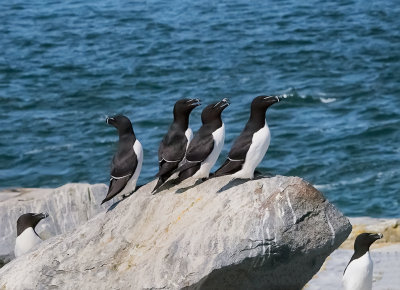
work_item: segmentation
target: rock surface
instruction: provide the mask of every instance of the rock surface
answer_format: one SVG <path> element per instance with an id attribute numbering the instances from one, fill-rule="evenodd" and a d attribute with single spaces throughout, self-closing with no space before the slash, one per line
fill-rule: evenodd
<path id="1" fill-rule="evenodd" d="M 21 214 L 32 212 L 36 213 L 41 212 L 47 212 L 51 215 L 46 219 L 40 222 L 36 228 L 37 233 L 44 239 L 67 232 L 84 223 L 97 214 L 109 207 L 111 203 L 100 206 L 100 202 L 105 196 L 107 192 L 107 186 L 103 184 L 90 185 L 88 184 L 68 184 L 59 188 L 53 189 L 28 189 L 26 188 L 0 191 L 0 267 L 11 260 L 14 256 L 13 252 L 14 250 L 16 234 L 16 221 Z"/>
<path id="2" fill-rule="evenodd" d="M 152 195 L 153 182 L 139 189 L 136 193 L 92 219 L 72 232 L 54 237 L 42 243 L 38 250 L 14 260 L 0 269 L 0 289 L 47 289 L 52 287 L 66 289 L 165 289 L 301 289 L 319 269 L 327 256 L 345 240 L 351 230 L 350 222 L 313 187 L 299 178 L 277 176 L 249 181 L 233 180 L 229 177 L 214 178 L 197 185 L 190 179 L 179 185 Z"/>

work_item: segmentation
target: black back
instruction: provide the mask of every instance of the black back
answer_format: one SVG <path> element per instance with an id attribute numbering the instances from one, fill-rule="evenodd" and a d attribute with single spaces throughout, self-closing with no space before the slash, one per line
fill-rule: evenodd
<path id="1" fill-rule="evenodd" d="M 118 115 L 107 119 L 107 123 L 118 129 L 119 138 L 118 149 L 112 160 L 111 169 L 111 176 L 109 189 L 106 197 L 102 203 L 109 200 L 123 190 L 130 178 L 135 172 L 138 162 L 137 157 L 134 151 L 133 146 L 136 140 L 136 138 L 130 120 L 126 116 Z"/>
<path id="2" fill-rule="evenodd" d="M 20 216 L 17 221 L 17 236 L 18 236 L 26 229 L 30 227 L 32 227 L 34 231 L 37 224 L 43 219 L 49 216 L 48 215 L 47 213 L 38 213 L 40 214 L 32 213 L 27 213 Z"/>
<path id="3" fill-rule="evenodd" d="M 165 160 L 174 161 L 181 161 L 185 154 L 187 143 L 187 139 L 185 133 L 188 128 L 190 114 L 193 109 L 200 104 L 198 99 L 182 99 L 177 101 L 174 107 L 173 113 L 174 119 L 167 133 L 164 137 L 160 144 L 158 153 L 159 161 Z M 161 170 L 161 163 L 160 168 Z"/>
<path id="4" fill-rule="evenodd" d="M 244 128 L 239 136 L 234 142 L 228 155 L 229 159 L 227 159 L 223 165 L 215 172 L 214 176 L 219 176 L 227 174 L 232 174 L 240 170 L 245 160 L 246 155 L 250 147 L 254 133 L 261 129 L 265 126 L 265 118 L 266 110 L 272 105 L 277 102 L 279 102 L 279 98 L 274 96 L 259 96 L 254 98 L 251 104 L 251 110 L 249 119 Z"/>
<path id="5" fill-rule="evenodd" d="M 229 153 L 229 158 L 237 160 L 240 159 L 244 159 L 251 144 L 254 133 L 261 129 L 265 126 L 265 115 L 268 108 L 273 104 L 280 101 L 278 97 L 264 96 L 259 96 L 252 100 L 250 117 L 245 127 L 239 136 L 235 141 Z"/>
<path id="6" fill-rule="evenodd" d="M 159 178 L 157 183 L 153 191 L 160 187 L 173 173 L 177 168 L 180 161 L 182 161 L 185 155 L 187 144 L 187 138 L 185 133 L 189 125 L 189 116 L 193 109 L 200 104 L 200 99 L 181 99 L 176 102 L 173 111 L 174 119 L 167 132 L 160 144 L 158 152 L 159 168 L 157 175 Z"/>
<path id="7" fill-rule="evenodd" d="M 177 171 L 181 172 L 178 181 L 181 181 L 191 176 L 200 168 L 198 164 L 203 161 L 209 156 L 212 151 L 214 147 L 214 140 L 212 134 L 222 126 L 222 121 L 221 116 L 222 112 L 229 104 L 229 100 L 225 98 L 217 103 L 209 104 L 202 112 L 201 118 L 202 120 L 202 126 L 199 130 L 195 135 L 188 148 L 186 154 L 186 163 L 181 166 Z M 197 170 L 191 170 L 190 174 L 182 172 L 188 170 L 193 167 L 197 167 Z"/>
<path id="8" fill-rule="evenodd" d="M 356 237 L 354 245 L 354 253 L 346 267 L 344 271 L 344 274 L 348 266 L 352 261 L 361 257 L 367 252 L 368 252 L 371 245 L 377 240 L 382 238 L 383 236 L 382 234 L 366 233 L 362 233 Z"/>
<path id="9" fill-rule="evenodd" d="M 111 175 L 115 177 L 119 177 L 134 173 L 137 165 L 137 158 L 135 152 L 134 154 L 133 146 L 136 140 L 136 138 L 130 121 L 127 117 L 120 115 L 113 117 L 113 119 L 108 121 L 109 124 L 117 128 L 119 134 L 119 138 L 118 149 L 113 158 L 111 168 Z"/>
<path id="10" fill-rule="evenodd" d="M 229 105 L 229 101 L 226 99 L 224 99 L 219 102 L 208 105 L 202 112 L 201 118 L 202 120 L 202 126 L 199 130 L 195 135 L 187 150 L 186 157 L 187 160 L 193 162 L 193 161 L 200 162 L 204 161 L 212 151 L 214 146 L 214 142 L 212 134 L 222 126 L 222 122 L 221 115 L 223 110 Z"/>

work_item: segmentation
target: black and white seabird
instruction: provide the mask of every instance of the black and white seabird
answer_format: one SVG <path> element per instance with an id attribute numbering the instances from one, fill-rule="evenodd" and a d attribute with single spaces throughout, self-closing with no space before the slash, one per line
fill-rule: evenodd
<path id="1" fill-rule="evenodd" d="M 42 242 L 42 239 L 38 235 L 35 230 L 36 225 L 44 218 L 48 217 L 48 213 L 38 213 L 40 214 L 32 213 L 27 213 L 20 216 L 17 221 L 17 235 L 15 247 L 14 252 L 16 257 L 20 256 L 31 251 L 35 246 Z"/>
<path id="2" fill-rule="evenodd" d="M 373 266 L 373 262 L 370 256 L 369 249 L 372 243 L 384 236 L 381 234 L 367 233 L 363 233 L 358 235 L 355 241 L 354 246 L 354 253 L 349 262 L 345 270 L 344 269 L 343 282 L 344 288 L 347 290 L 372 290 Z"/>
<path id="3" fill-rule="evenodd" d="M 142 167 L 143 157 L 143 151 L 141 143 L 136 139 L 131 122 L 126 116 L 118 115 L 113 117 L 107 118 L 106 122 L 118 129 L 119 139 L 118 149 L 113 158 L 111 168 L 111 174 L 110 183 L 107 195 L 102 202 L 102 204 L 116 196 L 117 194 L 126 195 L 130 194 L 135 190 L 137 181 Z"/>
<path id="4" fill-rule="evenodd" d="M 159 167 L 159 171 L 157 175 L 158 181 L 153 190 L 153 192 L 159 188 L 173 173 L 178 167 L 184 157 L 189 144 L 193 137 L 193 133 L 189 125 L 189 115 L 195 107 L 200 105 L 200 99 L 185 99 L 187 98 L 176 101 L 173 111 L 174 119 L 167 132 L 160 144 L 158 152 Z"/>
<path id="5" fill-rule="evenodd" d="M 280 101 L 279 97 L 273 96 L 258 96 L 252 101 L 250 117 L 245 127 L 239 136 L 235 141 L 228 155 L 228 159 L 223 164 L 214 174 L 214 176 L 221 176 L 231 174 L 236 178 L 251 179 L 254 177 L 254 172 L 259 163 L 261 162 L 268 149 L 270 142 L 270 131 L 265 118 L 266 110 L 272 105 Z"/>
<path id="6" fill-rule="evenodd" d="M 196 178 L 208 178 L 211 169 L 215 163 L 223 147 L 225 135 L 225 128 L 221 118 L 221 114 L 224 109 L 229 106 L 229 102 L 227 98 L 222 99 L 224 100 L 209 105 L 203 110 L 201 116 L 202 122 L 202 126 L 196 134 L 190 143 L 186 153 L 185 159 L 182 166 L 177 169 L 179 173 L 177 181 L 180 182 L 187 178 L 192 176 Z"/>

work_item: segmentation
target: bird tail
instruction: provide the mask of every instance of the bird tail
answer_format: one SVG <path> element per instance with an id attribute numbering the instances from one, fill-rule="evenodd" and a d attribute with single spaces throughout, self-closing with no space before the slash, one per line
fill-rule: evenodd
<path id="1" fill-rule="evenodd" d="M 244 161 L 242 160 L 233 160 L 227 159 L 221 166 L 220 168 L 215 171 L 213 177 L 215 177 L 233 174 L 242 169 L 242 168 Z"/>
<path id="2" fill-rule="evenodd" d="M 153 188 L 152 193 L 156 192 L 158 189 L 159 188 L 163 185 L 168 178 L 164 179 L 166 178 L 163 178 L 163 176 L 160 176 L 158 179 L 156 186 Z"/>
<path id="3" fill-rule="evenodd" d="M 192 163 L 190 167 L 182 170 L 180 170 L 177 180 L 177 183 L 179 183 L 188 178 L 192 176 L 199 170 L 201 166 L 201 162 L 197 162 L 199 163 Z"/>
<path id="4" fill-rule="evenodd" d="M 101 203 L 101 205 L 110 200 L 112 197 L 110 198 L 105 198 Z"/>
<path id="5" fill-rule="evenodd" d="M 152 191 L 153 194 L 158 188 L 159 188 L 171 177 L 174 172 L 173 169 L 175 168 L 169 168 L 172 170 L 163 173 L 163 174 L 158 176 L 158 180 L 156 185 Z M 177 165 L 177 163 L 175 166 L 176 169 Z"/>
<path id="6" fill-rule="evenodd" d="M 168 177 L 177 169 L 180 161 L 175 161 L 177 162 L 165 162 L 161 164 L 159 171 L 156 176 L 157 177 L 162 177 L 162 176 L 170 174 Z"/>

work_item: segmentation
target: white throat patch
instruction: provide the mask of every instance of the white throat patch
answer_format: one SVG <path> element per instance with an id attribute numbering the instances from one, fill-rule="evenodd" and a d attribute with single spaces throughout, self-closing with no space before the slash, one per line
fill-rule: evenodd
<path id="1" fill-rule="evenodd" d="M 40 238 L 35 232 L 32 227 L 30 227 L 26 229 L 16 238 L 16 241 L 14 253 L 16 257 L 18 257 L 33 250 L 36 246 L 42 242 Z"/>

